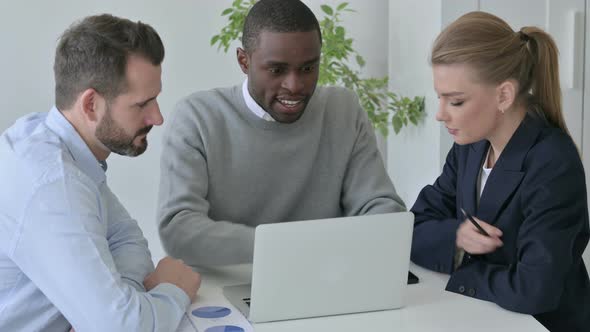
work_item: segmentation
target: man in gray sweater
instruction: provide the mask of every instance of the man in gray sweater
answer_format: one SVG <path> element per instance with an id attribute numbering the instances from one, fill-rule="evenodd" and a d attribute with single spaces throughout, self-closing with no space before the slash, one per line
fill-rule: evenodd
<path id="1" fill-rule="evenodd" d="M 237 50 L 238 63 L 248 79 L 241 85 L 195 93 L 180 101 L 170 120 L 164 139 L 158 212 L 159 230 L 164 247 L 169 254 L 193 266 L 245 263 L 253 261 L 254 229 L 258 224 L 358 215 L 385 213 L 405 210 L 404 204 L 395 191 L 376 146 L 374 131 L 355 94 L 347 89 L 335 87 L 316 87 L 321 49 L 321 34 L 318 22 L 311 10 L 298 0 L 261 0 L 248 12 L 243 31 L 243 48 Z"/>

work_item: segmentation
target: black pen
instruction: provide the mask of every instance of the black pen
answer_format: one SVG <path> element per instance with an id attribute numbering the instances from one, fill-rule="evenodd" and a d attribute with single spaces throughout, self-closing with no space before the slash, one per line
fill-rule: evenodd
<path id="1" fill-rule="evenodd" d="M 490 236 L 476 221 L 473 217 L 472 215 L 467 212 L 462 208 L 461 209 L 461 210 L 464 216 L 469 219 L 472 224 L 478 229 L 480 233 L 488 237 Z"/>

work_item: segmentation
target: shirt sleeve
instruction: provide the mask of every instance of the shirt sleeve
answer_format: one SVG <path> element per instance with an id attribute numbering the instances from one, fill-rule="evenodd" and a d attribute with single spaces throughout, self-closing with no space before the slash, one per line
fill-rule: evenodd
<path id="1" fill-rule="evenodd" d="M 109 188 L 105 186 L 103 196 L 108 208 L 108 219 L 107 240 L 109 245 L 109 249 L 114 261 L 116 267 L 123 281 L 127 283 L 139 291 L 144 292 L 143 279 L 150 273 L 154 271 L 154 267 L 147 241 L 137 223 L 129 214 Z"/>
<path id="2" fill-rule="evenodd" d="M 95 185 L 88 179 L 68 176 L 39 186 L 31 198 L 23 216 L 22 225 L 9 257 L 58 309 L 77 331 L 172 331 L 176 329 L 189 303 L 189 298 L 182 290 L 171 284 L 162 284 L 147 292 L 140 292 L 123 279 L 128 278 L 136 283 L 147 266 L 142 266 L 139 270 L 125 269 L 121 273 L 118 268 L 123 264 L 133 264 L 133 254 L 143 251 L 144 245 L 134 243 L 138 237 L 136 231 L 127 239 L 124 228 L 110 233 L 116 255 L 112 255 L 107 235 L 109 231 L 100 205 L 105 203 Z M 139 257 L 140 265 L 145 265 L 145 252 Z M 126 248 L 133 248 L 127 255 L 120 254 Z"/>

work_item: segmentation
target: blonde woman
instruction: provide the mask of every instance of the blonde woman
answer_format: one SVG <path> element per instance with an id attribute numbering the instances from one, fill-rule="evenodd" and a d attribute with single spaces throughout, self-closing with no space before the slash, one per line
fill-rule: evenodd
<path id="1" fill-rule="evenodd" d="M 537 27 L 525 27 L 515 33 L 501 18 L 482 12 L 472 12 L 461 17 L 446 28 L 436 39 L 431 56 L 435 89 L 440 101 L 436 119 L 444 123 L 455 142 L 449 153 L 442 173 L 436 181 L 422 190 L 411 211 L 416 215 L 411 259 L 417 264 L 433 270 L 451 274 L 447 290 L 480 299 L 493 302 L 506 309 L 532 315 L 551 331 L 588 331 L 590 327 L 590 283 L 582 255 L 589 239 L 588 212 L 584 170 L 578 151 L 569 134 L 563 118 L 558 70 L 558 51 L 552 37 Z"/>

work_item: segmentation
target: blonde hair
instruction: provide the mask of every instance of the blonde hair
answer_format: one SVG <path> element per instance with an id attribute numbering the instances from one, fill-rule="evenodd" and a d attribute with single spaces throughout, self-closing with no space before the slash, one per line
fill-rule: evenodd
<path id="1" fill-rule="evenodd" d="M 561 91 L 559 80 L 558 59 L 558 49 L 552 37 L 541 29 L 536 27 L 523 27 L 520 31 L 516 32 L 504 21 L 498 17 L 484 12 L 471 12 L 462 16 L 445 28 L 436 39 L 431 54 L 431 65 L 469 64 L 476 71 L 478 80 L 485 83 L 498 84 L 512 78 L 518 82 L 519 88 L 516 102 L 524 102 L 527 107 L 541 114 L 553 125 L 560 128 L 569 134 L 562 114 Z"/>

